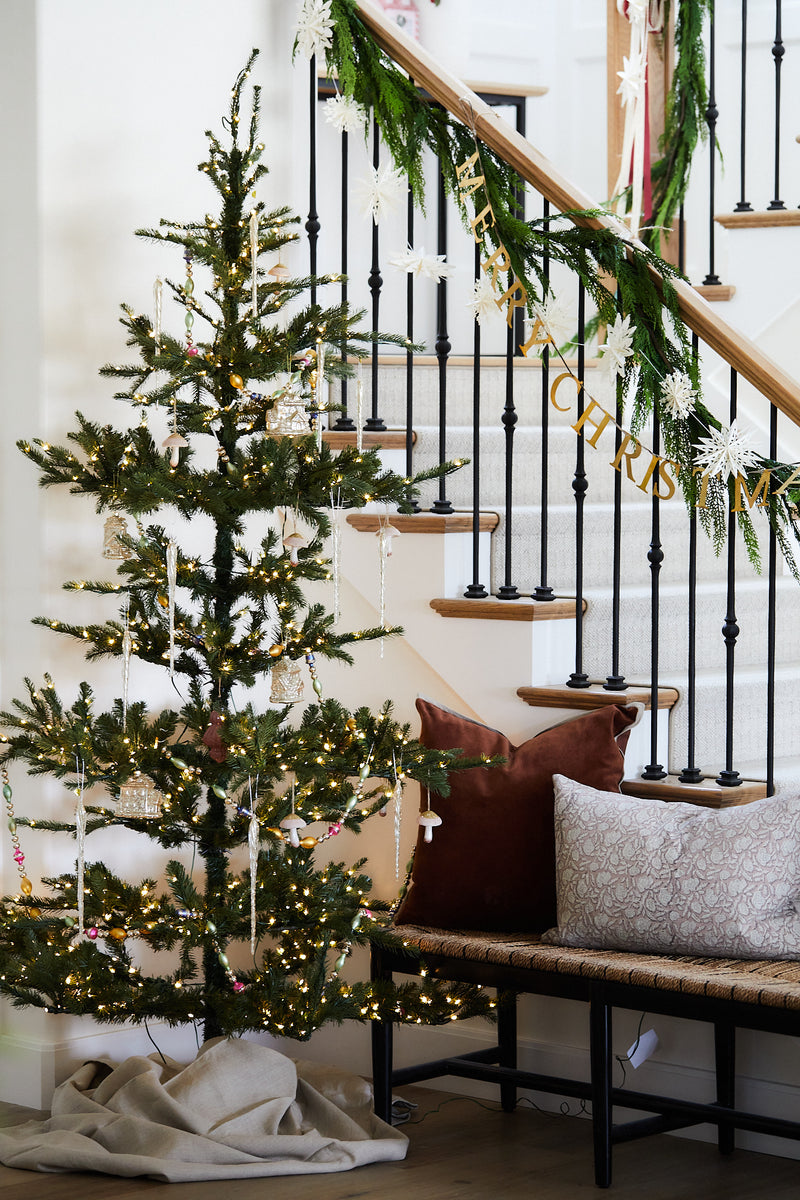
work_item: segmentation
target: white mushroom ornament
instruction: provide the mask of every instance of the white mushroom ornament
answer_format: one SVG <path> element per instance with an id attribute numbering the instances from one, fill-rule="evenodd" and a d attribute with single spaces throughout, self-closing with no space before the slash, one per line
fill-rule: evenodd
<path id="1" fill-rule="evenodd" d="M 424 830 L 424 841 L 428 843 L 432 841 L 432 832 L 433 828 L 442 825 L 442 818 L 432 810 L 428 809 L 421 814 L 419 818 L 419 824 Z"/>
<path id="2" fill-rule="evenodd" d="M 298 562 L 298 549 L 306 546 L 308 543 L 307 539 L 295 529 L 283 538 L 283 544 L 290 552 L 290 562 L 296 565 Z"/>
<path id="3" fill-rule="evenodd" d="M 288 837 L 289 843 L 293 848 L 298 848 L 300 844 L 298 834 L 298 830 L 306 827 L 306 822 L 294 812 L 280 821 L 280 827 L 288 831 Z"/>
<path id="4" fill-rule="evenodd" d="M 176 432 L 172 432 L 162 443 L 162 447 L 170 449 L 170 466 L 174 468 L 178 466 L 180 455 L 180 448 L 186 447 L 190 444 L 183 436 Z"/>

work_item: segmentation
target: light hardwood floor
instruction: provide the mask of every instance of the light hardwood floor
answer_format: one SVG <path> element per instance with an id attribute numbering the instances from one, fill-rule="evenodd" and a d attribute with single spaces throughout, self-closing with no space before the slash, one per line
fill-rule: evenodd
<path id="1" fill-rule="evenodd" d="M 412 1087 L 401 1094 L 421 1102 L 406 1130 L 411 1143 L 404 1162 L 370 1166 L 344 1173 L 310 1177 L 301 1176 L 179 1185 L 95 1175 L 48 1175 L 0 1167 L 0 1200 L 265 1200 L 462 1200 L 570 1200 L 608 1195 L 609 1200 L 797 1200 L 800 1195 L 800 1162 L 737 1150 L 731 1158 L 721 1158 L 713 1145 L 663 1135 L 615 1148 L 613 1187 L 606 1193 L 594 1188 L 590 1122 L 581 1119 L 543 1114 L 522 1106 L 513 1114 L 505 1114 L 490 1103 Z M 0 1106 L 0 1121 L 9 1124 L 32 1117 L 30 1110 Z"/>

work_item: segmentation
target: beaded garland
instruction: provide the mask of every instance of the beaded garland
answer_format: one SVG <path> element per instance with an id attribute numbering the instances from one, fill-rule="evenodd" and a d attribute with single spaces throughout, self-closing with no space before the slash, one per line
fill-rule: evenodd
<path id="1" fill-rule="evenodd" d="M 31 895 L 33 886 L 31 880 L 27 877 L 24 866 L 25 856 L 21 849 L 17 830 L 16 819 L 13 804 L 13 794 L 7 769 L 4 764 L 0 770 L 2 781 L 2 792 L 6 807 L 8 828 L 10 832 L 13 849 L 13 855 L 20 877 L 20 892 L 27 897 Z"/>

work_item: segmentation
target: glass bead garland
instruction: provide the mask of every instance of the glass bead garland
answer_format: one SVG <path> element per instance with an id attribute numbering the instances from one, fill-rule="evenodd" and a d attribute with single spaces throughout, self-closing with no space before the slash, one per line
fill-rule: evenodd
<path id="1" fill-rule="evenodd" d="M 20 877 L 20 890 L 23 895 L 30 896 L 32 892 L 32 881 L 27 877 L 24 866 L 25 855 L 21 850 L 17 829 L 13 800 L 13 794 L 7 769 L 4 764 L 0 770 L 0 777 L 2 777 L 2 792 L 6 808 L 8 828 L 10 832 L 13 850 L 13 855 Z"/>

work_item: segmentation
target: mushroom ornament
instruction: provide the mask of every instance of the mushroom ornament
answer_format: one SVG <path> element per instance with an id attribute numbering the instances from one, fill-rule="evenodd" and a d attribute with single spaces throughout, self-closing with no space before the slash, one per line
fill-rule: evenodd
<path id="1" fill-rule="evenodd" d="M 428 809 L 422 813 L 419 819 L 419 825 L 424 828 L 424 842 L 432 842 L 432 832 L 433 828 L 442 825 L 442 818 L 432 810 Z"/>

